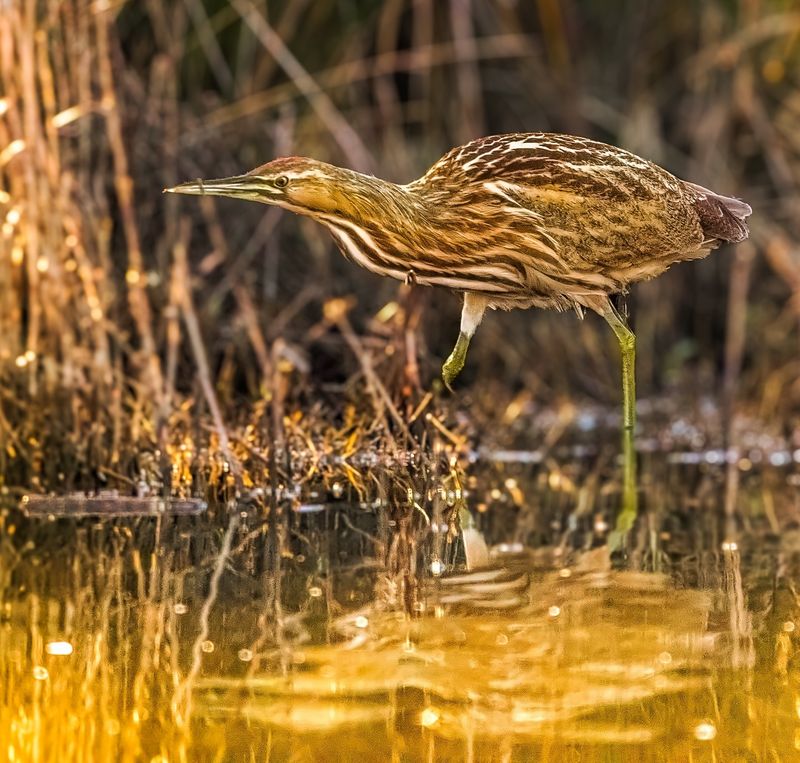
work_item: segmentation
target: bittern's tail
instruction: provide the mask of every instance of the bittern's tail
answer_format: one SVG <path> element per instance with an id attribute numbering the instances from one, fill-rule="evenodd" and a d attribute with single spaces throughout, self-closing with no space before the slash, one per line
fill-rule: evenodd
<path id="1" fill-rule="evenodd" d="M 722 196 L 700 186 L 684 181 L 689 190 L 693 200 L 694 207 L 699 217 L 706 238 L 711 241 L 739 242 L 748 238 L 749 230 L 745 220 L 752 212 L 751 206 L 736 198 Z"/>

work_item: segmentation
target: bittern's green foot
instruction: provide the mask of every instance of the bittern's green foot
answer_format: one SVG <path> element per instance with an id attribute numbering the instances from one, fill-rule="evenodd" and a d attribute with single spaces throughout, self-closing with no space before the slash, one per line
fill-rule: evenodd
<path id="1" fill-rule="evenodd" d="M 637 508 L 634 504 L 633 508 L 624 506 L 617 517 L 615 528 L 609 534 L 607 543 L 610 553 L 621 552 L 626 548 L 628 536 L 634 525 L 637 518 Z"/>
<path id="2" fill-rule="evenodd" d="M 442 370 L 442 378 L 448 390 L 453 391 L 452 384 L 465 365 L 466 357 L 470 339 L 462 331 L 453 350 L 443 365 Z"/>
<path id="3" fill-rule="evenodd" d="M 612 553 L 622 551 L 626 548 L 628 536 L 635 524 L 638 514 L 638 494 L 636 478 L 636 456 L 632 429 L 626 427 L 623 431 L 623 471 L 622 506 L 617 516 L 614 530 L 610 534 L 608 540 L 609 549 Z"/>

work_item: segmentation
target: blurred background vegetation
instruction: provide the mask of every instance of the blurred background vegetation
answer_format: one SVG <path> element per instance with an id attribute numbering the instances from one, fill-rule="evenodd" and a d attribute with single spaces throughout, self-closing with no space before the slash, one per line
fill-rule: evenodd
<path id="1" fill-rule="evenodd" d="M 678 414 L 704 416 L 703 402 L 717 402 L 719 437 L 735 437 L 735 420 L 750 415 L 774 432 L 795 439 L 800 388 L 798 333 L 800 311 L 800 10 L 792 0 L 613 0 L 267 0 L 146 0 L 13 0 L 0 7 L 0 485 L 54 488 L 170 483 L 173 490 L 197 490 L 198 474 L 222 473 L 238 458 L 270 473 L 270 447 L 278 439 L 329 443 L 332 452 L 401 432 L 420 446 L 433 425 L 419 411 L 434 411 L 438 428 L 469 433 L 504 424 L 549 405 L 573 411 L 572 400 L 617 406 L 619 364 L 614 339 L 598 319 L 531 311 L 489 315 L 476 338 L 457 399 L 441 397 L 433 381 L 457 334 L 460 298 L 445 291 L 403 287 L 344 263 L 324 230 L 305 220 L 254 204 L 161 195 L 161 189 L 187 179 L 237 174 L 280 155 L 305 154 L 407 183 L 454 145 L 485 134 L 512 131 L 564 131 L 612 142 L 654 160 L 678 175 L 753 204 L 752 239 L 635 288 L 627 300 L 640 347 L 639 388 L 643 400 L 670 399 Z"/>

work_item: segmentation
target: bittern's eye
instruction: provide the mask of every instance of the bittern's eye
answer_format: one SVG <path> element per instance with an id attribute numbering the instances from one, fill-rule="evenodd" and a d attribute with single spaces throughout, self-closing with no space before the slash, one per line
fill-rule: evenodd
<path id="1" fill-rule="evenodd" d="M 288 185 L 289 181 L 288 176 L 279 176 L 274 180 L 274 185 L 279 188 L 284 188 Z"/>

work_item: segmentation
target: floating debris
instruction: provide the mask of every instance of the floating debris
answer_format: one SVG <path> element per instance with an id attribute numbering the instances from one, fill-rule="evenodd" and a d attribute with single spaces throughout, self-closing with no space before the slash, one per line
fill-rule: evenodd
<path id="1" fill-rule="evenodd" d="M 109 493 L 102 492 L 95 495 L 89 495 L 78 493 L 61 496 L 43 495 L 25 495 L 21 501 L 21 506 L 28 516 L 63 517 L 88 517 L 101 516 L 105 517 L 179 515 L 199 515 L 207 510 L 207 503 L 200 499 L 169 499 L 154 497 L 121 496 L 113 492 Z"/>

